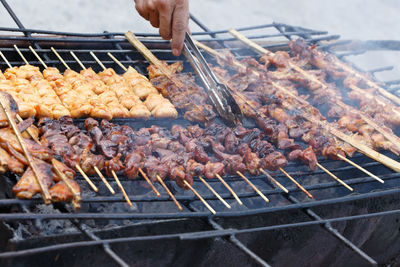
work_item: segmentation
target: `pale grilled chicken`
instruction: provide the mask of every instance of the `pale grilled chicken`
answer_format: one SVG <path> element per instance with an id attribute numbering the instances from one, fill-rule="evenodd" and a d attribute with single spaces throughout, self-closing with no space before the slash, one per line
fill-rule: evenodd
<path id="1" fill-rule="evenodd" d="M 149 94 L 154 93 L 158 93 L 157 89 L 150 83 L 146 77 L 137 72 L 134 68 L 130 67 L 129 67 L 127 71 L 122 75 L 124 79 L 128 82 L 131 87 L 131 89 L 135 95 L 142 99 L 146 99 Z"/>

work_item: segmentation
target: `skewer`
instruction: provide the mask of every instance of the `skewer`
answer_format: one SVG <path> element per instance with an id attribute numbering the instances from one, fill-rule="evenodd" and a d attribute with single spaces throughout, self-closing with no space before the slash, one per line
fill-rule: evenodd
<path id="1" fill-rule="evenodd" d="M 0 104 L 16 136 L 19 143 L 32 170 L 34 174 L 36 182 L 38 183 L 42 196 L 43 199 L 45 204 L 50 204 L 51 202 L 51 197 L 47 189 L 43 184 L 40 178 L 39 172 L 34 162 L 29 150 L 28 150 L 21 134 L 14 120 L 11 116 L 7 106 L 3 94 L 0 94 Z"/>
<path id="2" fill-rule="evenodd" d="M 132 203 L 129 198 L 127 194 L 118 177 L 114 171 L 113 169 L 112 171 L 111 171 L 114 178 L 124 197 L 129 206 L 132 206 Z"/>
<path id="3" fill-rule="evenodd" d="M 158 198 L 159 197 L 161 196 L 159 192 L 155 187 L 151 181 L 147 176 L 145 172 L 140 168 L 138 169 L 142 176 L 150 186 Z"/>
<path id="4" fill-rule="evenodd" d="M 176 199 L 175 197 L 166 185 L 159 175 L 156 175 L 158 181 L 163 187 L 169 195 L 180 211 L 184 210 L 183 209 L 179 203 Z"/>
<path id="5" fill-rule="evenodd" d="M 222 178 L 219 174 L 216 174 L 216 176 L 219 180 L 227 189 L 233 196 L 240 205 L 243 205 L 242 201 L 241 201 L 237 195 L 233 190 Z"/>
<path id="6" fill-rule="evenodd" d="M 195 194 L 206 207 L 211 213 L 215 215 L 216 213 L 216 212 L 204 199 L 189 183 L 185 180 L 183 180 L 184 184 Z"/>
<path id="7" fill-rule="evenodd" d="M 106 67 L 104 65 L 92 51 L 89 52 L 90 54 L 95 60 L 103 69 L 104 70 L 106 70 Z"/>
<path id="8" fill-rule="evenodd" d="M 231 206 L 217 193 L 219 192 L 216 192 L 200 175 L 199 177 L 200 181 L 217 197 L 228 209 L 231 209 Z"/>
<path id="9" fill-rule="evenodd" d="M 73 51 L 70 51 L 70 53 L 80 66 L 82 69 L 86 69 L 86 68 L 75 54 Z"/>
<path id="10" fill-rule="evenodd" d="M 71 70 L 70 69 L 70 68 L 59 54 L 54 48 L 55 47 L 51 47 L 52 52 L 53 52 L 60 61 L 66 68 L 67 69 Z"/>
<path id="11" fill-rule="evenodd" d="M 381 183 L 384 183 L 384 180 L 383 180 L 370 172 L 364 168 L 353 162 L 345 157 L 341 156 L 343 155 L 338 154 L 337 156 L 344 161 L 348 163 L 365 173 Z"/>
<path id="12" fill-rule="evenodd" d="M 103 175 L 100 171 L 97 166 L 94 166 L 94 169 L 103 182 L 111 193 L 114 194 L 115 194 L 115 191 L 111 186 Z"/>
<path id="13" fill-rule="evenodd" d="M 328 132 L 339 139 L 351 145 L 367 156 L 399 173 L 400 171 L 400 163 L 380 153 L 361 143 L 352 136 L 346 135 L 330 125 L 321 121 L 314 117 L 307 114 L 302 111 L 301 116 L 311 122 L 316 123 L 323 128 Z M 272 85 L 295 100 L 303 104 L 307 107 L 312 107 L 307 101 L 296 95 L 291 92 L 282 86 L 272 81 Z M 221 59 L 226 60 L 226 57 L 222 54 L 215 50 L 195 40 L 196 45 L 208 53 L 212 55 Z M 246 67 L 238 61 L 234 60 L 232 64 L 246 71 Z M 293 108 L 299 111 L 298 107 L 294 107 L 293 105 L 287 105 L 286 108 Z M 261 74 L 255 70 L 251 70 L 253 74 L 257 75 Z"/>
<path id="14" fill-rule="evenodd" d="M 106 54 L 117 64 L 125 71 L 129 70 L 115 57 L 109 52 Z"/>
<path id="15" fill-rule="evenodd" d="M 342 180 L 340 179 L 335 175 L 324 167 L 319 163 L 317 161 L 317 166 L 324 171 L 334 179 L 337 181 L 349 190 L 351 191 L 355 190 L 353 188 L 348 185 Z"/>
<path id="16" fill-rule="evenodd" d="M 29 65 L 28 61 L 26 59 L 23 55 L 22 53 L 16 45 L 14 45 L 14 47 L 21 58 L 22 58 L 26 65 Z"/>
<path id="17" fill-rule="evenodd" d="M 254 189 L 256 193 L 260 195 L 263 199 L 264 201 L 268 203 L 269 201 L 269 200 L 255 185 L 246 177 L 239 171 L 235 172 L 242 178 Z"/>
<path id="18" fill-rule="evenodd" d="M 75 168 L 79 171 L 82 176 L 90 186 L 95 192 L 98 192 L 98 189 L 90 179 L 84 172 L 80 166 L 79 164 L 75 164 Z M 30 45 L 30 49 L 42 64 L 47 70 L 47 66 L 36 52 Z M 63 64 L 69 69 L 70 69 L 69 67 L 64 61 L 54 48 L 52 48 L 52 51 L 58 55 L 58 57 Z M 33 135 L 31 134 L 30 133 L 31 137 L 32 137 L 35 139 Z M 28 129 L 28 134 L 29 132 L 29 127 Z M 37 142 L 39 143 L 38 139 Z M 18 114 L 18 116 L 17 119 L 19 116 Z"/>
<path id="19" fill-rule="evenodd" d="M 79 209 L 80 207 L 81 195 L 79 191 L 78 193 L 72 185 L 67 181 L 70 180 L 66 177 L 65 177 L 64 173 L 61 172 L 56 165 L 55 160 L 53 157 L 52 161 L 52 165 L 57 174 L 63 182 L 73 194 L 74 198 L 73 205 L 76 209 Z"/>
<path id="20" fill-rule="evenodd" d="M 1 51 L 0 50 L 0 55 L 3 60 L 5 61 L 9 68 L 12 68 L 11 64 L 9 62 Z"/>
<path id="21" fill-rule="evenodd" d="M 261 168 L 259 170 L 268 178 L 281 189 L 286 193 L 289 193 L 289 190 L 281 184 L 275 179 L 267 172 Z"/>
<path id="22" fill-rule="evenodd" d="M 97 187 L 90 179 L 82 169 L 79 164 L 75 164 L 75 168 L 79 171 L 82 176 L 95 192 L 98 192 L 98 188 Z"/>
<path id="23" fill-rule="evenodd" d="M 41 58 L 31 46 L 29 46 L 29 48 L 33 54 L 37 57 L 40 62 L 46 69 L 48 68 L 46 64 L 45 63 Z"/>
<path id="24" fill-rule="evenodd" d="M 278 169 L 284 174 L 302 191 L 311 199 L 313 199 L 313 196 L 302 186 L 290 175 L 284 170 L 281 168 Z"/>

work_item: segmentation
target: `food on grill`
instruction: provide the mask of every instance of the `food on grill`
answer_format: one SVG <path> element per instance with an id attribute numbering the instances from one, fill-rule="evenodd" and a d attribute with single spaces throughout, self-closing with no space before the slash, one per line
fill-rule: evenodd
<path id="1" fill-rule="evenodd" d="M 98 74 L 90 68 L 83 70 L 79 73 L 72 70 L 66 70 L 63 75 L 55 68 L 47 68 L 41 73 L 38 67 L 26 65 L 8 69 L 0 77 L 0 91 L 6 91 L 13 96 L 20 107 L 19 115 L 23 118 L 27 118 L 31 116 L 57 118 L 64 116 L 71 116 L 75 118 L 90 116 L 107 119 L 127 117 L 148 119 L 151 115 L 160 118 L 176 118 L 178 114 L 175 108 L 166 98 L 162 97 L 146 78 L 138 73 L 132 68 L 128 69 L 124 76 L 117 75 L 114 70 L 108 69 Z M 146 99 L 149 94 L 158 95 L 158 101 L 153 103 L 152 109 L 148 109 L 141 99 Z"/>
<path id="2" fill-rule="evenodd" d="M 34 115 L 38 117 L 48 117 L 61 118 L 59 117 L 70 115 L 70 113 L 67 108 L 65 108 L 59 98 L 53 90 L 50 84 L 43 76 L 38 67 L 27 65 L 10 68 L 5 71 L 4 76 L 6 79 L 2 84 L 9 85 L 2 88 L 14 96 L 15 94 L 16 101 L 21 107 L 21 117 L 25 118 Z M 11 93 L 15 91 L 14 95 Z"/>
<path id="3" fill-rule="evenodd" d="M 212 106 L 208 104 L 208 97 L 203 88 L 197 85 L 194 78 L 191 73 L 179 73 L 183 70 L 181 63 L 178 62 L 170 65 L 164 62 L 162 62 L 172 75 L 172 77 L 167 77 L 154 65 L 150 65 L 148 69 L 150 81 L 161 93 L 164 96 L 169 98 L 173 105 L 177 108 L 185 110 L 184 118 L 190 121 L 203 122 L 210 121 L 216 117 Z"/>
<path id="4" fill-rule="evenodd" d="M 268 66 L 276 62 L 271 59 L 263 65 L 258 62 L 255 59 L 247 58 L 238 63 L 231 54 L 227 59 L 219 62 L 224 66 L 237 72 L 235 76 L 225 78 L 228 83 L 235 85 L 242 81 L 241 85 L 242 95 L 246 96 L 254 102 L 258 102 L 258 106 L 261 106 L 263 101 L 270 98 L 272 102 L 277 101 L 281 105 L 283 109 L 293 111 L 298 113 L 305 112 L 308 116 L 320 121 L 323 125 L 326 120 L 317 109 L 303 106 L 299 112 L 298 107 L 293 106 L 291 97 L 276 88 L 276 82 L 283 86 L 293 94 L 297 96 L 298 92 L 299 84 L 289 79 L 293 73 L 288 74 L 287 69 L 282 67 L 281 71 L 279 71 L 279 66 L 275 65 L 276 71 L 266 71 Z M 374 149 L 384 148 L 390 150 L 395 153 L 398 153 L 397 148 L 382 135 L 369 126 L 362 122 L 363 127 L 361 127 L 354 116 L 347 118 L 343 115 L 343 120 L 338 122 L 333 122 L 329 124 L 349 135 L 354 135 L 350 132 L 356 128 L 361 134 L 353 136 L 359 139 L 360 142 Z M 335 146 L 346 152 L 351 156 L 355 149 L 348 145 L 342 142 L 335 141 Z M 322 128 L 320 123 L 313 123 L 315 129 L 318 129 L 319 135 L 324 136 L 319 139 L 322 140 L 327 139 L 327 137 L 332 139 L 330 134 L 326 130 Z M 325 148 L 325 153 L 329 152 L 333 155 L 335 150 L 329 145 L 329 149 Z M 343 127 L 345 118 L 350 123 L 352 127 Z M 303 139 L 307 142 L 311 141 L 310 135 L 305 135 Z M 288 54 L 280 59 L 281 66 L 288 66 L 282 63 L 282 59 L 282 58 L 288 59 Z M 277 118 L 283 115 L 282 113 L 277 113 Z M 229 51 L 225 51 L 225 54 L 230 54 Z M 226 73 L 220 71 L 219 75 Z M 369 130 L 371 135 L 367 134 Z M 252 76 L 251 80 L 248 76 Z M 239 78 L 246 77 L 243 79 Z M 304 129 L 304 127 L 299 128 Z"/>
<path id="5" fill-rule="evenodd" d="M 100 123 L 91 118 L 86 119 L 84 125 L 86 130 L 86 134 L 75 126 L 70 118 L 63 117 L 59 120 L 43 119 L 39 123 L 42 143 L 46 144 L 60 156 L 64 159 L 65 163 L 73 168 L 77 162 L 87 173 L 92 174 L 94 165 L 105 171 L 106 175 L 111 176 L 112 172 L 123 173 L 130 178 L 138 177 L 139 169 L 143 170 L 152 181 L 156 183 L 158 175 L 162 180 L 168 177 L 180 186 L 185 188 L 183 181 L 186 180 L 189 184 L 193 184 L 193 176 L 203 175 L 211 180 L 217 174 L 222 175 L 226 173 L 234 174 L 238 171 L 243 172 L 247 170 L 252 174 L 257 175 L 260 167 L 270 170 L 276 170 L 288 164 L 286 158 L 279 152 L 274 150 L 271 144 L 263 139 L 263 134 L 257 129 L 245 129 L 241 125 L 233 130 L 223 125 L 212 123 L 205 128 L 201 128 L 197 125 L 186 128 L 176 124 L 169 130 L 156 126 L 135 131 L 130 127 L 117 125 L 104 120 Z"/>

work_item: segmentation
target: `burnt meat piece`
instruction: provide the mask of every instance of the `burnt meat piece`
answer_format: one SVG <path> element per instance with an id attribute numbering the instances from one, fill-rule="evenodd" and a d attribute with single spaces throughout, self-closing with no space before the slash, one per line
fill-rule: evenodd
<path id="1" fill-rule="evenodd" d="M 218 175 L 223 176 L 225 175 L 225 167 L 223 163 L 219 162 L 208 162 L 204 167 L 204 174 L 207 179 L 212 179 L 216 177 L 216 174 L 220 174 Z"/>
<path id="2" fill-rule="evenodd" d="M 138 177 L 139 169 L 143 168 L 144 166 L 144 154 L 140 152 L 134 151 L 132 152 L 126 156 L 124 163 L 125 168 L 124 171 L 125 175 L 129 178 L 136 178 Z"/>

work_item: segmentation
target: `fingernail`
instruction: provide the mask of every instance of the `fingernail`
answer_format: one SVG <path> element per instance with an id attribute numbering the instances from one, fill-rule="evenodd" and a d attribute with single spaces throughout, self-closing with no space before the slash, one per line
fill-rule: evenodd
<path id="1" fill-rule="evenodd" d="M 179 56 L 179 52 L 178 49 L 174 48 L 172 51 L 172 52 L 175 56 Z"/>

